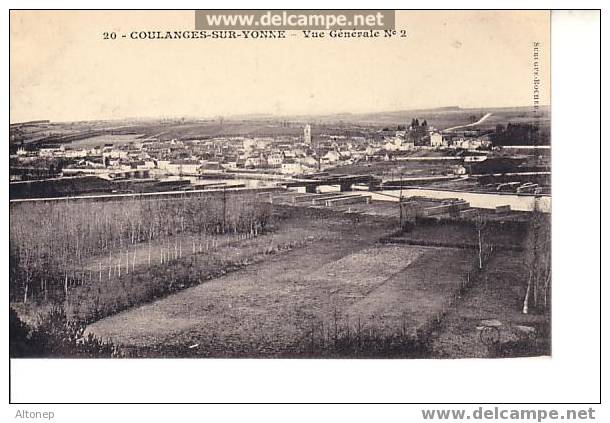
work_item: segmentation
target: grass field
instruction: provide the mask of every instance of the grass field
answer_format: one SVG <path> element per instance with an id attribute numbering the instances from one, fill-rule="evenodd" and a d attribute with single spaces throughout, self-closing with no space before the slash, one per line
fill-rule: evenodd
<path id="1" fill-rule="evenodd" d="M 444 220 L 436 221 L 431 219 L 427 221 L 422 220 L 409 231 L 402 234 L 400 237 L 412 244 L 416 244 L 426 245 L 430 242 L 452 245 L 464 244 L 469 245 L 478 245 L 478 230 L 473 222 L 464 222 L 449 220 Z M 497 247 L 502 247 L 517 248 L 521 247 L 525 234 L 525 230 L 524 225 L 518 222 L 510 222 L 496 223 L 489 221 L 482 227 L 481 234 L 483 243 L 488 244 L 492 244 Z M 495 214 L 489 213 L 481 215 L 487 219 L 492 220 L 496 218 Z M 512 218 L 516 220 L 518 217 Z"/>
<path id="2" fill-rule="evenodd" d="M 89 326 L 89 331 L 105 339 L 111 339 L 136 356 L 296 356 L 314 328 L 340 326 L 371 328 L 381 333 L 395 333 L 402 330 L 412 334 L 448 307 L 460 283 L 472 269 L 473 253 L 466 250 L 376 244 L 379 237 L 393 228 L 380 221 L 363 220 L 359 222 L 340 215 L 319 216 L 315 219 L 301 215 L 298 220 L 286 225 L 282 230 L 299 230 L 301 237 L 312 240 L 299 248 L 263 260 L 226 275 L 151 303 L 101 320 Z M 294 213 L 312 213 L 301 209 Z"/>
<path id="3" fill-rule="evenodd" d="M 102 147 L 107 143 L 113 144 L 115 147 L 132 143 L 140 141 L 141 135 L 112 135 L 109 134 L 105 135 L 101 135 L 71 142 L 69 146 L 74 149 L 89 149 L 98 146 Z"/>

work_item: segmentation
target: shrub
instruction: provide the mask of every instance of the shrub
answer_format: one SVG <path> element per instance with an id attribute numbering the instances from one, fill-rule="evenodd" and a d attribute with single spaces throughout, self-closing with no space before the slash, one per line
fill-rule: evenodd
<path id="1" fill-rule="evenodd" d="M 10 357 L 15 358 L 40 357 L 116 357 L 121 355 L 118 347 L 109 342 L 104 342 L 90 333 L 84 336 L 85 325 L 77 322 L 69 321 L 61 308 L 56 307 L 48 313 L 39 316 L 39 321 L 35 328 L 30 328 L 20 320 L 16 312 L 11 307 L 9 312 L 10 332 Z"/>

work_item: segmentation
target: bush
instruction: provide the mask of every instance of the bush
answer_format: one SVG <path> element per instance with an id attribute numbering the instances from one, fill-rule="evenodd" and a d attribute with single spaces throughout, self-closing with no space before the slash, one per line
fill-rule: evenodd
<path id="1" fill-rule="evenodd" d="M 15 309 L 9 308 L 9 357 L 24 357 L 29 356 L 33 347 L 28 337 L 29 333 L 29 329 L 25 323 L 20 320 Z"/>
<path id="2" fill-rule="evenodd" d="M 84 337 L 85 326 L 77 322 L 68 321 L 65 314 L 61 308 L 56 307 L 46 314 L 39 316 L 38 324 L 32 329 L 22 322 L 15 311 L 10 307 L 9 316 L 10 348 L 9 353 L 11 358 L 46 357 L 78 358 L 85 357 L 116 357 L 121 355 L 118 347 L 109 342 L 104 342 L 90 333 Z"/>

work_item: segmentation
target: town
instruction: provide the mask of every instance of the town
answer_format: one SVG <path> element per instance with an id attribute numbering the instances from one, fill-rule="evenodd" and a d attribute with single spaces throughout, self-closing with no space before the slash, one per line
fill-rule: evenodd
<path id="1" fill-rule="evenodd" d="M 323 122 L 317 125 L 306 122 L 277 121 L 233 122 L 220 120 L 211 122 L 185 121 L 125 125 L 117 127 L 68 126 L 39 121 L 11 125 L 10 177 L 12 198 L 28 197 L 27 188 L 33 185 L 27 181 L 53 180 L 44 184 L 58 185 L 62 178 L 80 178 L 65 195 L 103 191 L 124 193 L 184 189 L 229 187 L 262 187 L 323 174 L 371 174 L 379 178 L 376 184 L 369 184 L 368 189 L 379 189 L 386 185 L 427 185 L 432 184 L 473 189 L 469 175 L 488 175 L 478 179 L 477 189 L 548 194 L 549 165 L 548 143 L 533 145 L 526 125 L 483 127 L 487 115 L 469 117 L 473 122 L 443 130 L 415 117 L 409 123 L 383 126 Z M 503 135 L 510 127 L 523 138 L 524 145 L 505 145 Z M 222 135 L 204 134 L 206 127 L 216 128 Z M 260 134 L 239 134 L 254 125 Z M 489 176 L 497 173 L 514 175 L 510 177 Z M 160 129 L 159 135 L 150 133 Z"/>

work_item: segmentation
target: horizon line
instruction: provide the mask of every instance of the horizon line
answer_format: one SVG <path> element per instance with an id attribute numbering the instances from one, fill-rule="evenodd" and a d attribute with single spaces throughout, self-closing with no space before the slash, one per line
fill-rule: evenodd
<path id="1" fill-rule="evenodd" d="M 531 105 L 493 106 L 484 106 L 466 107 L 451 105 L 453 106 L 445 106 L 427 107 L 407 109 L 397 109 L 365 112 L 356 112 L 344 111 L 314 114 L 301 114 L 297 113 L 293 114 L 276 114 L 272 112 L 248 113 L 229 115 L 201 116 L 192 115 L 152 116 L 131 116 L 107 118 L 68 120 L 54 120 L 42 118 L 19 121 L 9 121 L 9 125 L 13 125 L 39 121 L 47 121 L 50 123 L 74 123 L 97 122 L 107 122 L 127 120 L 149 120 L 180 119 L 209 120 L 245 118 L 249 116 L 271 117 L 278 119 L 283 118 L 327 117 L 339 115 L 352 115 L 354 116 L 372 114 L 397 113 L 406 112 L 420 112 L 444 109 L 474 110 L 479 109 L 499 109 L 522 108 L 532 108 L 535 106 Z M 538 108 L 548 108 L 552 104 L 540 104 Z"/>

